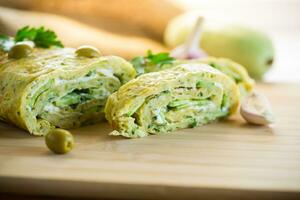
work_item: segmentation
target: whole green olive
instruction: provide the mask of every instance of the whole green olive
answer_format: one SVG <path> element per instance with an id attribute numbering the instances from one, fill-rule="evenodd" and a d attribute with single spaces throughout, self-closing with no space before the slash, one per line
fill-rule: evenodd
<path id="1" fill-rule="evenodd" d="M 26 57 L 32 52 L 34 47 L 34 43 L 30 41 L 22 41 L 24 42 L 19 42 L 17 43 L 9 50 L 8 55 L 9 58 L 13 58 L 17 59 Z"/>
<path id="2" fill-rule="evenodd" d="M 49 149 L 53 152 L 58 154 L 62 154 L 67 153 L 72 150 L 72 149 L 74 145 L 74 140 L 73 136 L 69 131 L 62 129 L 57 128 L 52 130 L 48 133 L 46 134 L 45 139 L 46 144 Z"/>
<path id="3" fill-rule="evenodd" d="M 92 46 L 87 45 L 83 45 L 79 47 L 78 47 L 75 52 L 77 56 L 84 57 L 93 58 L 98 57 L 102 56 L 101 55 L 100 51 L 96 48 Z"/>

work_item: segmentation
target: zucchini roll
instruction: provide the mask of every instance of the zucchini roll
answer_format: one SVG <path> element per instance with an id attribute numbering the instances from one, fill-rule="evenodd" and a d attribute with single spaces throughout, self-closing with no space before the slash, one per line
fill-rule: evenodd
<path id="1" fill-rule="evenodd" d="M 104 118 L 103 110 L 108 96 L 117 90 L 121 85 L 135 77 L 136 72 L 130 63 L 119 57 L 113 56 L 105 56 L 94 58 L 82 57 L 75 54 L 75 50 L 70 48 L 63 48 L 59 49 L 37 49 L 28 57 L 17 59 L 11 59 L 7 58 L 0 60 L 0 119 L 4 121 L 12 123 L 23 129 L 27 130 L 34 135 L 45 135 L 51 128 L 58 127 L 68 129 L 99 121 Z"/>
<path id="2" fill-rule="evenodd" d="M 252 92 L 254 85 L 254 80 L 250 78 L 246 69 L 241 65 L 231 60 L 226 58 L 221 58 L 209 57 L 204 59 L 193 61 L 194 62 L 199 62 L 207 64 L 214 68 L 215 68 L 219 70 L 224 73 L 235 81 L 238 85 L 242 96 L 244 96 L 248 93 Z"/>
<path id="3" fill-rule="evenodd" d="M 210 66 L 219 70 L 227 75 L 235 81 L 239 86 L 242 95 L 244 96 L 248 93 L 250 93 L 253 89 L 254 84 L 254 80 L 250 78 L 246 69 L 241 65 L 229 59 L 223 58 L 219 58 L 211 57 L 199 59 L 187 60 L 175 60 L 174 58 L 166 56 L 166 53 L 162 53 L 158 54 L 151 54 L 146 57 L 136 57 L 131 61 L 137 72 L 141 74 L 146 73 L 159 71 L 167 69 L 172 68 L 180 64 L 195 63 L 202 63 L 210 65 Z M 163 60 L 163 59 L 159 62 L 153 62 L 154 59 L 159 59 L 164 55 L 167 60 Z"/>
<path id="4" fill-rule="evenodd" d="M 120 89 L 109 97 L 105 109 L 106 118 L 115 130 L 110 134 L 115 135 L 121 135 L 130 138 L 135 138 L 147 136 L 149 134 L 163 134 L 178 129 L 197 126 L 206 124 L 219 118 L 223 118 L 235 112 L 239 104 L 239 89 L 235 82 L 225 74 L 205 64 L 193 63 L 189 64 L 182 64 L 166 70 L 144 74 L 120 87 Z"/>

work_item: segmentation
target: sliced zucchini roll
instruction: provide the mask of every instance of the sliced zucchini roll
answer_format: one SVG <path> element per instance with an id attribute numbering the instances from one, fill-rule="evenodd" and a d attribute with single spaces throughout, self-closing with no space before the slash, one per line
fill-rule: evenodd
<path id="1" fill-rule="evenodd" d="M 68 48 L 60 49 L 37 49 L 28 57 L 17 59 L 11 59 L 7 58 L 0 61 L 0 119 L 7 122 L 10 122 L 26 130 L 35 135 L 45 135 L 51 128 L 58 127 L 68 129 L 95 122 L 104 119 L 104 115 L 103 110 L 108 96 L 117 90 L 121 85 L 135 77 L 136 72 L 130 63 L 119 57 L 113 56 L 106 56 L 91 58 L 76 55 L 74 49 Z"/>
<path id="2" fill-rule="evenodd" d="M 241 65 L 231 60 L 226 58 L 221 58 L 210 57 L 202 59 L 188 62 L 199 62 L 207 64 L 214 68 L 216 68 L 230 77 L 237 83 L 240 89 L 241 94 L 244 96 L 252 91 L 254 86 L 254 80 L 250 78 L 246 69 Z"/>
<path id="3" fill-rule="evenodd" d="M 148 56 L 144 57 L 140 56 L 135 58 L 131 61 L 136 70 L 140 74 L 159 71 L 167 69 L 172 68 L 180 64 L 189 63 L 202 63 L 210 65 L 210 66 L 219 70 L 227 75 L 235 81 L 239 86 L 241 92 L 243 96 L 248 93 L 252 92 L 254 85 L 254 80 L 250 78 L 246 69 L 241 65 L 229 59 L 223 58 L 219 58 L 211 57 L 199 59 L 185 60 L 176 60 L 168 55 L 167 53 L 152 54 L 152 52 L 148 52 Z"/>
<path id="4" fill-rule="evenodd" d="M 194 63 L 192 64 L 181 64 L 177 66 L 163 71 L 144 74 L 120 87 L 120 89 L 109 97 L 105 109 L 106 118 L 115 130 L 110 134 L 115 135 L 121 135 L 130 138 L 135 138 L 147 136 L 149 134 L 163 134 L 178 129 L 197 126 L 206 124 L 219 118 L 225 117 L 236 111 L 239 103 L 239 89 L 235 82 L 225 74 L 205 64 Z"/>

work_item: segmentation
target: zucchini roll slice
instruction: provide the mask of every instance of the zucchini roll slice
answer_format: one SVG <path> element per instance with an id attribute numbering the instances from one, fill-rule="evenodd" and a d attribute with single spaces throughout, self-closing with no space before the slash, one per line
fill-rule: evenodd
<path id="1" fill-rule="evenodd" d="M 225 117 L 236 111 L 239 103 L 239 89 L 235 82 L 225 74 L 205 64 L 192 63 L 194 64 L 181 64 L 177 66 L 163 71 L 144 74 L 130 81 L 124 85 L 116 92 L 109 97 L 105 109 L 106 118 L 115 130 L 110 134 L 115 135 L 121 135 L 130 138 L 135 138 L 147 136 L 149 134 L 163 134 L 178 129 L 197 126 L 206 124 L 219 118 Z"/>
<path id="2" fill-rule="evenodd" d="M 77 56 L 74 49 L 67 48 L 61 49 L 51 49 L 45 50 L 37 49 L 29 57 L 18 59 L 7 59 L 0 61 L 0 119 L 4 121 L 12 123 L 26 130 L 35 135 L 45 135 L 51 128 L 58 127 L 68 129 L 99 121 L 104 118 L 103 110 L 108 96 L 117 90 L 121 85 L 135 77 L 136 72 L 130 63 L 119 57 L 113 56 L 106 56 L 95 58 L 90 58 Z"/>
<path id="3" fill-rule="evenodd" d="M 252 92 L 254 85 L 254 80 L 250 78 L 246 69 L 241 65 L 231 60 L 226 58 L 222 58 L 208 57 L 209 58 L 202 59 L 197 62 L 199 62 L 207 64 L 214 68 L 218 69 L 219 70 L 224 73 L 235 81 L 238 85 L 242 96 L 244 96 L 249 93 Z M 193 61 L 196 62 L 198 61 Z"/>
<path id="4" fill-rule="evenodd" d="M 142 71 L 142 73 L 147 73 L 165 70 L 166 69 L 172 68 L 180 64 L 197 63 L 202 63 L 207 64 L 214 68 L 219 70 L 227 75 L 235 81 L 238 85 L 240 89 L 242 96 L 244 96 L 252 91 L 254 86 L 254 80 L 250 78 L 246 69 L 241 65 L 229 59 L 223 58 L 219 58 L 211 57 L 199 59 L 187 60 L 167 60 L 167 62 L 164 60 L 157 64 L 150 61 L 148 57 L 138 57 L 132 60 L 133 65 L 137 71 Z M 169 59 L 172 57 L 166 57 Z"/>

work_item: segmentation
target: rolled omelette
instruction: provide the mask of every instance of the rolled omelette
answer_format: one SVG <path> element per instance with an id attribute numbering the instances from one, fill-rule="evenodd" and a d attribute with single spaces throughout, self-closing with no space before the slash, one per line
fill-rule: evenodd
<path id="1" fill-rule="evenodd" d="M 208 57 L 209 58 L 204 58 L 200 60 L 196 61 L 189 61 L 192 62 L 199 62 L 207 64 L 214 68 L 215 68 L 221 71 L 234 80 L 239 87 L 242 96 L 244 96 L 249 93 L 252 92 L 255 82 L 254 81 L 249 75 L 246 69 L 241 65 L 231 60 L 226 58 L 222 58 Z"/>
<path id="2" fill-rule="evenodd" d="M 241 65 L 229 59 L 225 58 L 206 57 L 208 58 L 195 59 L 189 60 L 173 60 L 175 61 L 167 64 L 159 65 L 146 65 L 144 68 L 144 72 L 146 73 L 164 70 L 167 69 L 177 66 L 178 64 L 191 63 L 202 63 L 210 65 L 210 66 L 219 70 L 227 75 L 233 79 L 239 86 L 242 95 L 244 96 L 252 91 L 254 86 L 254 81 L 248 74 L 247 70 Z"/>
<path id="3" fill-rule="evenodd" d="M 19 59 L 9 59 L 7 58 L 0 60 L 0 120 L 12 123 L 34 135 L 44 135 L 50 130 L 55 127 L 63 128 L 67 129 L 93 123 L 104 119 L 104 115 L 103 110 L 108 96 L 114 92 L 123 84 L 135 77 L 136 72 L 130 63 L 119 57 L 115 56 L 104 56 L 96 58 L 79 57 L 75 55 L 75 50 L 71 48 L 62 48 L 58 49 L 38 49 L 28 57 Z"/>
<path id="4" fill-rule="evenodd" d="M 237 85 L 230 77 L 206 64 L 192 63 L 188 64 L 181 64 L 175 67 L 161 71 L 144 74 L 132 80 L 120 87 L 118 91 L 109 96 L 105 109 L 105 117 L 115 130 L 110 135 L 119 135 L 130 138 L 135 138 L 144 137 L 150 134 L 163 134 L 178 129 L 190 127 L 194 127 L 212 122 L 219 118 L 223 118 L 235 112 L 239 104 L 239 90 Z"/>

